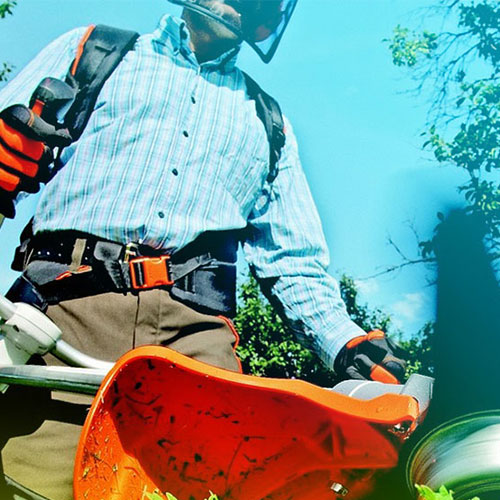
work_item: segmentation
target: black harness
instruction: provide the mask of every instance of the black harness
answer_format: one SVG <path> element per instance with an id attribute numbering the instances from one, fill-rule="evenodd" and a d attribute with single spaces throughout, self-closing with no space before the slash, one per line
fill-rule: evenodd
<path id="1" fill-rule="evenodd" d="M 78 140 L 83 132 L 89 120 L 100 92 L 104 84 L 128 52 L 133 49 L 135 43 L 139 37 L 138 33 L 102 25 L 90 27 L 82 40 L 77 58 L 72 62 L 65 81 L 74 88 L 77 93 L 75 101 L 67 113 L 63 125 L 68 128 L 74 141 Z M 263 123 L 269 143 L 270 151 L 268 183 L 274 181 L 277 175 L 277 164 L 280 158 L 281 151 L 285 143 L 284 122 L 280 107 L 276 100 L 268 94 L 247 74 L 243 72 L 249 98 L 255 102 L 257 116 Z"/>
<path id="2" fill-rule="evenodd" d="M 234 232 L 223 232 L 205 233 L 184 248 L 170 255 L 166 255 L 147 246 L 132 244 L 125 245 L 74 231 L 59 231 L 55 233 L 43 233 L 25 241 L 23 250 L 17 253 L 17 262 L 24 270 L 23 275 L 17 279 L 6 295 L 11 301 L 31 303 L 42 310 L 61 301 L 85 297 L 109 292 L 122 293 L 135 293 L 154 288 L 166 288 L 173 297 L 203 313 L 234 316 L 236 308 L 236 256 L 238 241 L 234 236 Z"/>
<path id="3" fill-rule="evenodd" d="M 28 302 L 44 310 L 47 306 L 61 301 L 109 292 L 127 293 L 156 288 L 167 288 L 173 297 L 202 312 L 234 316 L 236 308 L 236 258 L 238 239 L 235 232 L 206 233 L 183 249 L 171 255 L 163 255 L 151 248 L 135 244 L 124 245 L 73 231 L 62 231 L 33 235 L 29 224 L 21 236 L 21 243 L 11 268 L 23 271 L 23 276 L 16 281 L 7 294 L 10 300 Z M 89 27 L 80 44 L 76 56 L 65 79 L 76 91 L 76 98 L 65 116 L 64 125 L 69 130 L 74 142 L 80 138 L 89 120 L 100 92 L 104 84 L 128 52 L 132 50 L 140 34 L 102 25 Z M 263 123 L 269 143 L 270 151 L 268 182 L 273 182 L 278 174 L 277 166 L 285 140 L 283 117 L 278 103 L 260 88 L 256 82 L 244 73 L 248 95 L 255 103 L 257 116 Z"/>

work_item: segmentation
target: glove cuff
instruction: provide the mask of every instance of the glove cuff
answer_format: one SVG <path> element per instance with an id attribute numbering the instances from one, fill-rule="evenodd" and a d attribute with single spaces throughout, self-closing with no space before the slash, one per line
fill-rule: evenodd
<path id="1" fill-rule="evenodd" d="M 380 330 L 374 330 L 366 334 L 352 339 L 344 346 L 348 349 L 352 349 L 358 346 L 363 342 L 377 339 L 381 339 L 385 338 L 385 333 Z"/>
<path id="2" fill-rule="evenodd" d="M 375 329 L 363 335 L 355 337 L 345 344 L 340 351 L 335 359 L 333 369 L 336 374 L 340 376 L 345 376 L 347 367 L 355 354 L 355 349 L 364 342 L 372 340 L 385 338 L 385 333 L 381 330 Z"/>

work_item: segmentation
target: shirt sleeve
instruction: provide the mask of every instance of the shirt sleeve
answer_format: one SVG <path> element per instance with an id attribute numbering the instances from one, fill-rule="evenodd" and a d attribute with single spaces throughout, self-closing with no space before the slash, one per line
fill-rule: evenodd
<path id="1" fill-rule="evenodd" d="M 352 338 L 366 334 L 349 317 L 336 280 L 328 274 L 329 256 L 319 217 L 299 159 L 297 143 L 289 122 L 285 120 L 286 128 L 286 141 L 278 166 L 280 171 L 273 183 L 265 189 L 249 217 L 248 232 L 243 245 L 245 257 L 265 294 L 282 315 L 297 337 L 304 345 L 315 350 L 327 366 L 331 368 L 339 351 Z"/>
<path id="2" fill-rule="evenodd" d="M 74 60 L 79 42 L 87 28 L 84 27 L 73 30 L 64 34 L 49 44 L 11 80 L 5 86 L 0 89 L 0 110 L 14 104 L 21 104 L 28 105 L 31 95 L 40 82 L 46 77 L 50 76 L 55 78 L 64 79 L 73 60 Z"/>

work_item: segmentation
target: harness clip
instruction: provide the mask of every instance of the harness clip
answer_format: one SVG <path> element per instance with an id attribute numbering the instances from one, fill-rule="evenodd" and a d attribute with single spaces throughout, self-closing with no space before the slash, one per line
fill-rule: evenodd
<path id="1" fill-rule="evenodd" d="M 132 288 L 136 290 L 141 290 L 150 289 L 163 286 L 170 286 L 174 285 L 174 281 L 171 279 L 169 267 L 170 255 L 164 255 L 157 257 L 140 257 L 130 260 L 129 264 L 131 283 Z"/>
<path id="2" fill-rule="evenodd" d="M 133 242 L 129 242 L 125 247 L 125 251 L 123 259 L 124 262 L 128 263 L 131 259 L 131 257 L 135 257 L 139 255 L 139 246 L 137 243 Z"/>

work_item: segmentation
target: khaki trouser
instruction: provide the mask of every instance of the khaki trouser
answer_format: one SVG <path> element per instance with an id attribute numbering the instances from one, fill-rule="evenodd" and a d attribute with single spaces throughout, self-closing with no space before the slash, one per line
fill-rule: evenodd
<path id="1" fill-rule="evenodd" d="M 236 334 L 225 318 L 201 314 L 172 299 L 166 290 L 150 290 L 141 292 L 137 295 L 111 293 L 63 302 L 49 308 L 48 314 L 63 331 L 63 339 L 81 351 L 100 359 L 115 360 L 130 349 L 147 344 L 166 346 L 198 360 L 233 371 L 240 371 L 241 367 L 234 353 Z M 52 500 L 72 500 L 73 463 L 80 432 L 92 399 L 87 396 L 16 387 L 12 387 L 0 400 L 0 445 L 6 444 L 2 451 L 4 473 L 23 485 Z M 55 359 L 47 357 L 48 364 L 62 364 Z"/>

